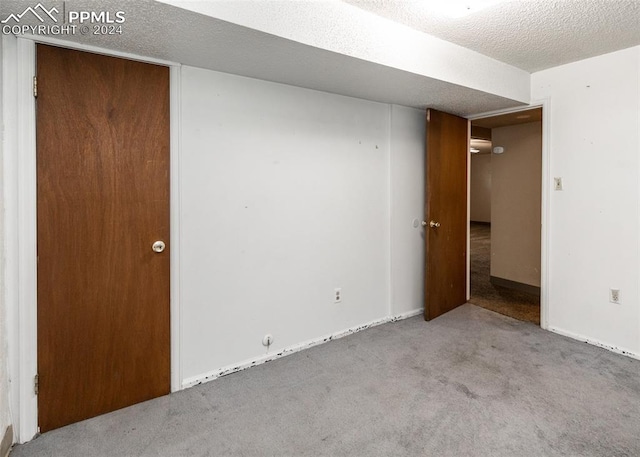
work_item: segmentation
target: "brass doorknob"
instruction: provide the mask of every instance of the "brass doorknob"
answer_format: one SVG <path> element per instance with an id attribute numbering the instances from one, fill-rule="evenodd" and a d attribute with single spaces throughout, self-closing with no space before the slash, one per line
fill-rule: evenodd
<path id="1" fill-rule="evenodd" d="M 441 224 L 438 222 L 432 220 L 432 221 L 429 222 L 429 226 L 432 228 L 436 228 L 440 227 Z"/>

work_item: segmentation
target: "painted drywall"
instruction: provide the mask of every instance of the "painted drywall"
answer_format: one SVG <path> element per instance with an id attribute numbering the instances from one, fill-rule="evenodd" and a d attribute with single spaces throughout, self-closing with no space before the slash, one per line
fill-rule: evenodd
<path id="1" fill-rule="evenodd" d="M 388 316 L 390 283 L 389 164 L 390 106 L 376 103 L 195 68 L 182 67 L 182 118 L 180 172 L 181 211 L 180 274 L 181 280 L 182 374 L 185 385 L 220 369 L 266 354 L 262 336 L 272 333 L 274 340 L 270 352 Z M 342 303 L 334 304 L 334 288 L 342 288 Z"/>
<path id="2" fill-rule="evenodd" d="M 528 103 L 530 94 L 530 78 L 528 72 L 382 17 L 340 1 L 305 2 L 248 0 L 244 1 L 220 1 L 210 2 L 179 0 L 162 0 L 162 2 L 218 19 L 341 55 L 348 56 L 363 62 L 370 62 L 456 85 L 470 88 L 516 101 Z M 448 97 L 454 97 L 458 89 L 453 85 L 443 90 Z"/>
<path id="3" fill-rule="evenodd" d="M 10 424 L 9 403 L 9 386 L 8 371 L 9 367 L 8 356 L 7 321 L 7 313 L 4 290 L 4 267 L 5 263 L 4 246 L 4 191 L 2 186 L 0 186 L 0 241 L 0 280 L 0 442 L 3 438 L 6 430 Z M 0 176 L 3 176 L 4 148 L 4 125 L 3 110 L 0 108 Z M 3 88 L 3 52 L 2 45 L 0 42 L 0 88 Z M 2 90 L 0 90 L 0 107 L 4 107 Z"/>
<path id="4" fill-rule="evenodd" d="M 529 123 L 492 129 L 492 145 L 504 147 L 504 154 L 492 154 L 491 163 L 491 276 L 538 287 L 540 286 L 541 238 L 541 190 L 542 168 L 542 122 Z"/>
<path id="5" fill-rule="evenodd" d="M 551 192 L 548 218 L 549 230 L 549 276 L 548 290 L 549 328 L 638 354 L 640 350 L 639 246 L 640 164 L 640 46 L 532 74 L 532 96 L 534 100 L 549 99 L 549 108 L 543 115 L 549 116 L 550 180 L 546 184 L 551 189 L 553 177 L 562 177 L 564 190 Z M 609 288 L 620 288 L 621 304 L 609 303 Z"/>
<path id="6" fill-rule="evenodd" d="M 424 218 L 425 190 L 425 134 L 426 120 L 425 111 L 393 105 L 391 110 L 390 145 L 391 221 L 391 315 L 397 315 L 423 308 L 424 298 L 424 230 L 421 223 Z"/>
<path id="7" fill-rule="evenodd" d="M 471 154 L 471 161 L 470 196 L 470 220 L 478 222 L 491 222 L 491 195 L 492 183 L 491 154 Z"/>

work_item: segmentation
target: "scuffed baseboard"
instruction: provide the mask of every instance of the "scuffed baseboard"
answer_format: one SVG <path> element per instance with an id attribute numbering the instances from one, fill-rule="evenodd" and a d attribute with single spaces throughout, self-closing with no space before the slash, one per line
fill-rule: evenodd
<path id="1" fill-rule="evenodd" d="M 605 343 L 571 332 L 552 326 L 548 326 L 547 330 L 557 334 L 577 340 L 595 346 L 608 350 L 615 353 L 627 356 L 634 359 L 640 360 L 640 355 L 628 350 L 621 348 L 615 346 L 610 344 Z"/>
<path id="2" fill-rule="evenodd" d="M 334 340 L 386 323 L 394 322 L 416 316 L 423 313 L 423 309 L 416 309 L 411 311 L 388 317 L 372 321 L 368 323 L 340 331 L 318 338 L 284 348 L 276 353 L 263 355 L 240 363 L 225 367 L 193 377 L 185 379 L 180 386 L 184 389 L 208 382 L 221 377 L 278 359 L 285 356 Z"/>
<path id="3" fill-rule="evenodd" d="M 13 428 L 10 424 L 6 429 L 3 436 L 2 440 L 0 443 L 0 457 L 6 457 L 8 456 L 13 443 Z"/>

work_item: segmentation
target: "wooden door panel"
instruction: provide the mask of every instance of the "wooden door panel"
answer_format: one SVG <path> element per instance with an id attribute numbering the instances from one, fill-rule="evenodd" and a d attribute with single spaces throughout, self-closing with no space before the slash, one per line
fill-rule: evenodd
<path id="1" fill-rule="evenodd" d="M 157 240 L 169 241 L 169 70 L 165 67 L 38 44 L 37 54 L 38 96 L 37 100 L 38 320 L 39 426 L 45 431 L 168 393 L 170 388 L 169 248 L 159 254 L 152 251 L 152 243 Z"/>
<path id="2" fill-rule="evenodd" d="M 425 270 L 425 319 L 430 320 L 466 302 L 467 246 L 467 164 L 469 137 L 469 120 L 449 114 L 430 109 L 427 112 L 426 174 L 425 219 L 428 225 L 432 220 L 440 225 L 436 227 L 425 226 L 426 265 Z"/>

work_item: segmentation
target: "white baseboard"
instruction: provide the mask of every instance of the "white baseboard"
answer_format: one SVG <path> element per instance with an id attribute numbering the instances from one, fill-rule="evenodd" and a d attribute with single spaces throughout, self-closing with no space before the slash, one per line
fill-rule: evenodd
<path id="1" fill-rule="evenodd" d="M 321 337 L 310 340 L 290 346 L 272 354 L 267 354 L 247 360 L 237 364 L 231 365 L 196 376 L 185 379 L 182 383 L 182 389 L 184 389 L 214 380 L 223 376 L 238 372 L 264 363 L 272 361 L 291 354 L 353 334 L 385 323 L 394 322 L 412 317 L 423 313 L 423 309 L 416 309 L 411 311 L 388 317 L 372 321 L 368 323 L 340 331 Z"/>
<path id="2" fill-rule="evenodd" d="M 389 318 L 388 322 L 393 322 L 405 319 L 419 315 L 421 315 L 425 312 L 423 308 L 419 308 L 410 311 L 392 316 Z"/>
<path id="3" fill-rule="evenodd" d="M 604 343 L 582 335 L 571 332 L 552 326 L 548 326 L 547 330 L 557 334 L 590 344 L 610 351 L 619 354 L 627 356 L 634 359 L 640 360 L 640 355 L 626 349 L 620 348 L 610 344 Z"/>

